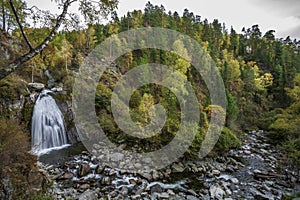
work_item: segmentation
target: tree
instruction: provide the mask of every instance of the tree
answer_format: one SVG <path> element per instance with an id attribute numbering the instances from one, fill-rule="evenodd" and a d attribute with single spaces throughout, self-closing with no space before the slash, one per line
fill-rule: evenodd
<path id="1" fill-rule="evenodd" d="M 10 74 L 20 67 L 24 63 L 31 59 L 41 52 L 53 39 L 63 25 L 63 23 L 67 21 L 67 17 L 72 15 L 69 10 L 69 9 L 73 3 L 78 2 L 80 6 L 79 9 L 84 17 L 86 22 L 90 23 L 98 20 L 99 16 L 106 16 L 115 9 L 118 2 L 118 0 L 100 0 L 96 1 L 80 0 L 54 0 L 59 8 L 62 7 L 61 13 L 56 17 L 54 21 L 54 25 L 50 28 L 51 30 L 41 43 L 36 46 L 32 45 L 27 36 L 25 29 L 27 27 L 26 23 L 22 22 L 20 13 L 16 10 L 16 2 L 13 0 L 9 0 L 9 4 L 12 11 L 13 11 L 14 19 L 17 23 L 20 30 L 22 34 L 22 37 L 25 41 L 28 47 L 28 51 L 26 53 L 7 65 L 7 67 L 0 69 L 0 79 L 2 79 Z M 36 17 L 32 8 L 31 10 L 33 14 L 33 17 Z"/>

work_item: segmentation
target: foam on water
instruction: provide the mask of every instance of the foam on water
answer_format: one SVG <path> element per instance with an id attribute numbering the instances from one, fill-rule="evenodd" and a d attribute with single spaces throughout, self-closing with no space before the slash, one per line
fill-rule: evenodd
<path id="1" fill-rule="evenodd" d="M 36 155 L 40 155 L 45 154 L 53 150 L 64 148 L 68 146 L 67 141 L 67 137 L 65 129 L 64 119 L 63 115 L 60 110 L 52 96 L 48 94 L 52 91 L 47 90 L 43 90 L 40 94 L 35 104 L 32 119 L 31 136 L 32 134 L 32 153 Z"/>

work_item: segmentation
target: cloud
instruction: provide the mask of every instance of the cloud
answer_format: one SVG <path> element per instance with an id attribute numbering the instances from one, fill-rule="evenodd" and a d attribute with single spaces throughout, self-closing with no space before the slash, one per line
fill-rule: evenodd
<path id="1" fill-rule="evenodd" d="M 295 38 L 299 40 L 300 38 L 300 24 L 295 27 L 287 30 L 281 33 L 283 34 L 280 35 L 288 35 L 292 38 Z"/>
<path id="2" fill-rule="evenodd" d="M 291 16 L 300 17 L 299 15 L 300 7 L 300 1 L 298 0 L 262 0 L 249 0 L 250 3 L 257 5 L 257 7 L 260 7 L 266 11 L 275 13 L 280 16 L 286 17 Z"/>

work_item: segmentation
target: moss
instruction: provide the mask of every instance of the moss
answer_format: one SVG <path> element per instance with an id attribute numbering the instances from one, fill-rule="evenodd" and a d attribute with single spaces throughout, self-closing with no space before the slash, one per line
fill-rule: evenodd
<path id="1" fill-rule="evenodd" d="M 216 145 L 215 146 L 214 150 L 218 152 L 225 152 L 233 148 L 237 148 L 240 147 L 242 143 L 241 142 L 235 134 L 229 129 L 225 127 L 224 127 L 221 133 L 218 141 Z"/>

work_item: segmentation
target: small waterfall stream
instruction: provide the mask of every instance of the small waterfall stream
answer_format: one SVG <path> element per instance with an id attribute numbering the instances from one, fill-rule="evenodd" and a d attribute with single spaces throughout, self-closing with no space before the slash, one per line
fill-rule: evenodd
<path id="1" fill-rule="evenodd" d="M 40 155 L 52 149 L 66 146 L 67 142 L 67 138 L 66 133 L 64 122 L 64 117 L 55 101 L 52 96 L 48 94 L 52 91 L 47 90 L 43 90 L 40 94 L 35 104 L 32 119 L 32 125 L 31 129 L 32 139 L 32 153 Z"/>

